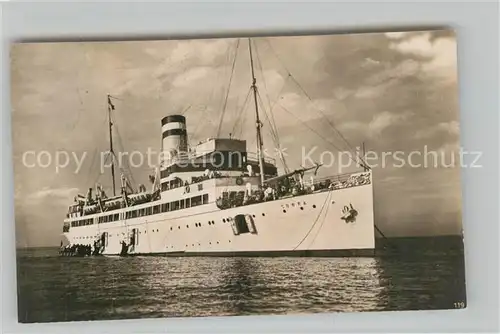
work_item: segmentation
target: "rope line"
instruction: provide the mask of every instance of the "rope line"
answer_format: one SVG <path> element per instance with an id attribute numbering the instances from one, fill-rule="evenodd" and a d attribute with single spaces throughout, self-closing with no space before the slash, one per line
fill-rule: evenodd
<path id="1" fill-rule="evenodd" d="M 265 39 L 273 53 L 282 65 L 285 70 L 295 83 L 298 87 L 310 101 L 318 112 L 325 118 L 327 122 L 330 126 L 337 134 L 343 141 L 347 147 L 349 151 L 354 152 L 356 151 L 354 149 L 347 140 L 342 134 L 335 126 L 332 121 L 328 118 L 322 110 L 314 106 L 314 102 L 311 97 L 303 87 L 290 72 L 284 62 L 274 49 L 271 43 L 268 39 Z M 365 167 L 366 166 L 365 162 L 360 156 L 359 158 Z M 355 163 L 359 163 L 359 161 L 355 161 Z M 344 107 L 345 109 L 345 104 Z"/>
<path id="2" fill-rule="evenodd" d="M 235 122 L 232 129 L 231 133 L 235 134 L 235 132 L 239 122 L 240 122 L 244 113 L 244 111 L 249 99 L 251 91 L 251 86 L 248 90 L 246 97 L 242 105 Z"/>
<path id="3" fill-rule="evenodd" d="M 312 128 L 306 123 L 301 120 L 286 108 L 281 104 L 279 104 L 282 109 L 294 117 L 305 126 L 310 130 L 315 133 L 315 134 L 326 142 L 333 146 L 333 147 L 339 151 L 341 151 L 337 146 L 323 136 L 315 130 Z M 358 163 L 357 161 L 353 159 L 351 155 L 349 155 L 349 157 L 354 163 Z"/>
<path id="4" fill-rule="evenodd" d="M 332 192 L 331 189 L 328 193 L 324 202 L 319 213 L 311 227 L 304 237 L 301 240 L 297 246 L 292 249 L 295 250 L 305 241 L 312 231 L 316 225 L 320 218 L 327 202 L 328 202 L 331 196 Z"/>
<path id="5" fill-rule="evenodd" d="M 220 136 L 221 128 L 226 110 L 228 99 L 229 94 L 233 76 L 235 68 L 236 58 L 237 60 L 237 54 L 240 42 L 240 39 L 238 39 L 236 45 L 235 52 L 232 64 L 231 72 L 228 85 L 226 94 L 224 100 L 222 111 L 220 119 L 217 130 L 217 137 L 219 137 Z"/>

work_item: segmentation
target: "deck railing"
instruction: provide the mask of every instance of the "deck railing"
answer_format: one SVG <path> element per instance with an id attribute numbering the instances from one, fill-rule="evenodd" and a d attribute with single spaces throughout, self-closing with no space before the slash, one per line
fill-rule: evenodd
<path id="1" fill-rule="evenodd" d="M 371 176 L 370 172 L 355 172 L 315 179 L 311 182 L 304 181 L 304 187 L 302 187 L 292 180 L 287 184 L 279 184 L 271 188 L 255 191 L 252 195 L 246 196 L 244 190 L 223 192 L 222 196 L 216 201 L 217 205 L 220 209 L 225 209 L 233 207 L 248 205 L 267 201 L 271 201 L 292 196 L 299 196 L 317 192 L 332 191 L 371 184 Z"/>
<path id="2" fill-rule="evenodd" d="M 313 180 L 313 184 L 309 181 L 305 180 L 305 186 L 314 186 L 314 189 L 323 188 L 333 189 L 334 190 L 339 189 L 348 188 L 361 185 L 370 184 L 371 180 L 370 173 L 368 172 L 356 172 L 352 173 L 346 173 L 333 176 L 329 176 L 318 178 Z"/>

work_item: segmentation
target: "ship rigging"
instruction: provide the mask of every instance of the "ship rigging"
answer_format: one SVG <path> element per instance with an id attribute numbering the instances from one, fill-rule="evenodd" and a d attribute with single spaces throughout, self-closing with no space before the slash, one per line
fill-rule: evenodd
<path id="1" fill-rule="evenodd" d="M 274 110 L 277 105 L 288 114 L 296 118 L 298 122 L 310 130 L 325 142 L 339 151 L 342 150 L 330 140 L 321 134 L 277 101 L 272 105 L 268 94 L 267 96 L 269 111 L 265 109 L 265 104 L 259 92 L 255 70 L 253 46 L 254 41 L 248 37 L 248 49 L 251 78 L 251 83 L 249 93 L 252 92 L 255 117 L 257 160 L 258 164 L 260 181 L 260 188 L 264 188 L 285 178 L 299 176 L 302 180 L 304 173 L 313 170 L 316 176 L 321 163 L 311 167 L 302 167 L 291 171 L 280 148 L 280 142 L 277 128 L 274 118 Z M 263 124 L 259 111 L 263 111 L 269 124 L 270 132 L 274 142 L 278 156 L 285 172 L 282 176 L 275 176 L 266 181 L 264 169 L 265 165 L 265 153 L 262 131 Z M 113 198 L 116 198 L 116 178 L 115 174 L 116 162 L 116 157 L 113 144 L 113 137 L 115 124 L 112 115 L 116 108 L 112 100 L 121 100 L 109 94 L 107 94 L 107 115 L 109 135 L 109 157 L 111 161 L 110 169 L 111 173 L 111 183 Z M 237 39 L 234 57 L 232 63 L 231 73 L 216 134 L 220 134 L 232 81 L 241 39 Z M 281 90 L 282 91 L 289 80 L 293 81 L 299 89 L 308 99 L 312 103 L 314 102 L 310 96 L 289 70 L 267 39 L 262 39 L 268 44 L 269 48 L 288 74 Z M 119 197 L 127 198 L 127 194 L 136 192 L 131 184 L 125 167 L 120 164 L 121 177 L 121 193 Z M 326 122 L 341 139 L 350 152 L 355 152 L 353 148 L 328 117 L 320 109 L 316 108 Z M 153 185 L 152 193 L 159 190 L 158 184 L 159 176 L 157 167 L 154 173 L 148 177 Z M 352 160 L 365 171 L 370 170 L 363 158 L 358 156 L 356 161 Z M 101 185 L 96 184 L 96 194 L 101 200 L 107 197 Z M 260 58 L 257 53 L 257 58 L 262 77 L 264 79 Z M 144 185 L 139 184 L 140 192 L 144 189 Z M 129 205 L 128 200 L 125 200 L 125 206 Z M 190 111 L 190 105 L 184 112 Z M 131 170 L 127 172 L 133 178 Z M 249 95 L 243 105 L 247 103 Z M 264 80 L 264 87 L 267 87 Z"/>

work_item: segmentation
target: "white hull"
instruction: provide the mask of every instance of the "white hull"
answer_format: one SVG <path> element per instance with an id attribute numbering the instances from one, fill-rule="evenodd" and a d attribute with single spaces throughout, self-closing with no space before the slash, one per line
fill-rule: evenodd
<path id="1" fill-rule="evenodd" d="M 131 231 L 137 228 L 138 236 L 134 246 L 129 249 L 129 255 L 163 254 L 168 255 L 207 255 L 236 256 L 250 254 L 301 254 L 328 253 L 332 251 L 372 251 L 375 247 L 372 184 L 370 184 L 335 190 L 321 192 L 222 210 L 213 203 L 176 211 L 102 224 L 94 224 L 70 229 L 65 235 L 70 244 L 93 245 L 96 238 L 107 231 L 107 239 L 103 255 L 119 255 L 122 250 L 122 241 L 128 242 Z M 230 222 L 223 222 L 228 218 L 233 218 L 239 214 L 248 214 L 253 216 L 256 233 L 234 234 Z M 351 205 L 358 212 L 354 222 L 345 222 L 343 208 Z"/>

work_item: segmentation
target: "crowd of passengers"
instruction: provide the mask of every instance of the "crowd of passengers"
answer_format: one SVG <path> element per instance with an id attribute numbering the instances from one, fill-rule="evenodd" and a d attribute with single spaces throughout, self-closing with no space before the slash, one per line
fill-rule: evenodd
<path id="1" fill-rule="evenodd" d="M 359 174 L 355 175 L 351 175 L 344 181 L 328 179 L 305 186 L 293 177 L 280 180 L 274 185 L 270 185 L 263 191 L 258 190 L 252 191 L 226 192 L 218 199 L 216 203 L 219 208 L 224 209 L 266 201 L 270 201 L 285 197 L 302 195 L 324 190 L 335 190 L 362 185 L 371 183 L 369 174 Z"/>
<path id="2" fill-rule="evenodd" d="M 369 184 L 370 182 L 370 178 L 369 174 L 360 174 L 356 175 L 351 175 L 350 177 L 343 181 L 334 181 L 326 180 L 329 181 L 328 188 L 333 190 L 347 188 L 362 185 Z"/>
<path id="3" fill-rule="evenodd" d="M 74 256 L 83 257 L 87 256 L 98 255 L 101 248 L 100 243 L 99 241 L 95 241 L 93 246 L 89 245 L 79 244 L 68 245 L 64 247 L 61 247 L 60 252 L 59 250 L 60 255 L 65 256 Z"/>

